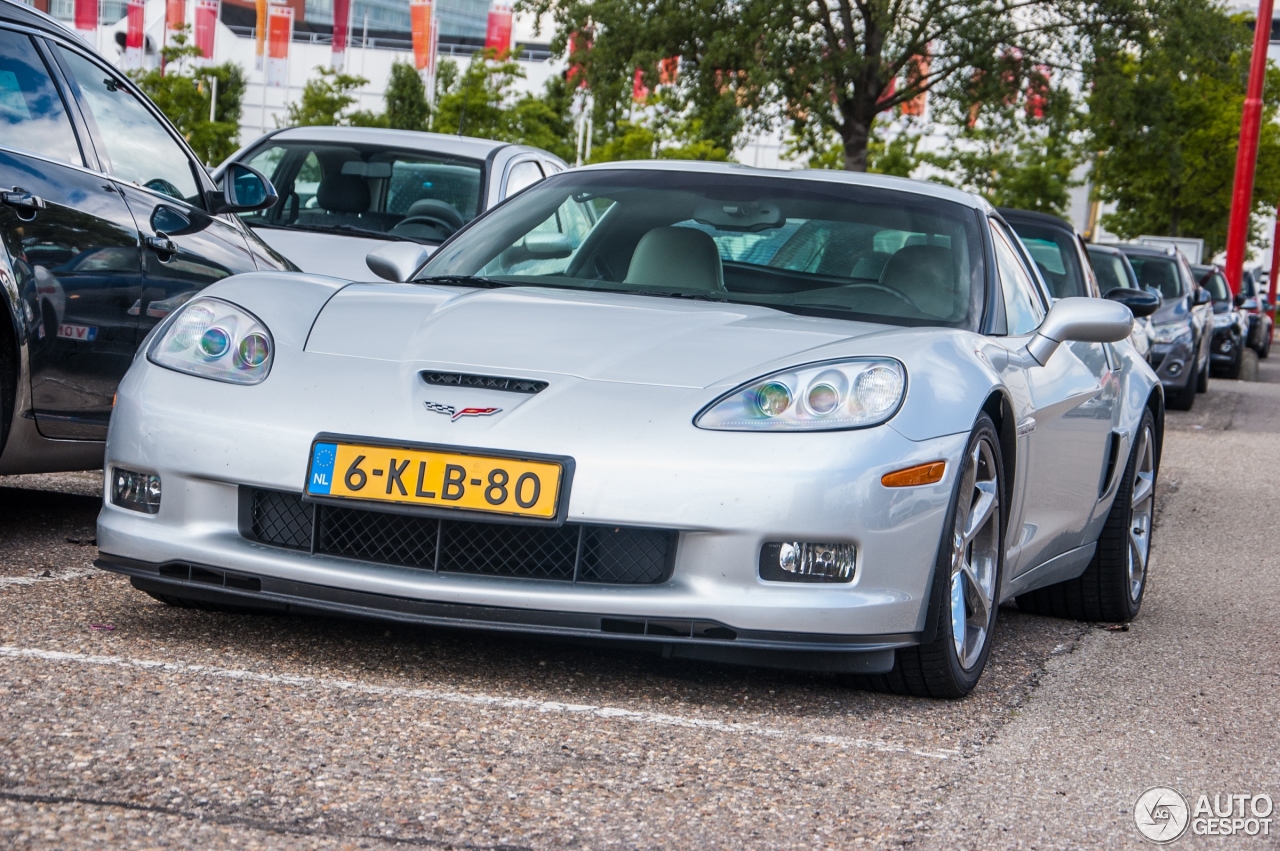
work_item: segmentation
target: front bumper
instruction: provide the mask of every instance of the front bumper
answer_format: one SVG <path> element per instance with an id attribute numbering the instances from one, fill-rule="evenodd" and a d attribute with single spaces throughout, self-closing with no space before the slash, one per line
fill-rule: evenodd
<path id="1" fill-rule="evenodd" d="M 1153 343 L 1151 350 L 1151 363 L 1163 386 L 1169 389 L 1179 389 L 1187 385 L 1196 370 L 1196 354 L 1190 337 L 1176 339 L 1173 343 Z"/>
<path id="2" fill-rule="evenodd" d="M 1223 327 L 1215 330 L 1211 339 L 1210 352 L 1211 364 L 1215 366 L 1228 367 L 1234 364 L 1240 358 L 1240 350 L 1243 345 L 1234 327 Z"/>
<path id="3" fill-rule="evenodd" d="M 454 423 L 428 411 L 416 397 L 369 414 L 358 405 L 329 405 L 328 398 L 393 399 L 406 396 L 403 378 L 428 365 L 349 364 L 350 358 L 306 355 L 330 360 L 328 394 L 295 396 L 254 390 L 289 384 L 290 359 L 279 357 L 271 380 L 254 389 L 221 384 L 141 364 L 122 383 L 105 464 L 160 474 L 164 493 L 158 514 L 145 515 L 106 503 L 99 518 L 98 540 L 104 566 L 146 582 L 175 586 L 174 594 L 249 595 L 277 606 L 489 628 L 618 639 L 605 622 L 624 624 L 623 640 L 774 652 L 877 653 L 917 642 L 925 626 L 926 605 L 964 433 L 914 443 L 887 426 L 859 431 L 780 435 L 712 432 L 694 429 L 687 419 L 655 419 L 653 410 L 697 410 L 705 392 L 686 388 L 618 386 L 555 375 L 552 387 L 502 417 Z M 660 584 L 627 586 L 448 573 L 262 545 L 241 533 L 242 487 L 301 493 L 312 438 L 321 431 L 573 457 L 576 463 L 566 522 L 673 530 L 679 537 L 670 578 Z M 855 580 L 839 585 L 763 581 L 757 572 L 762 545 L 787 540 L 850 543 L 857 549 Z M 951 462 L 941 483 L 914 488 L 886 489 L 879 482 L 885 472 L 942 458 Z M 191 568 L 259 583 L 257 590 L 193 581 Z M 595 404 L 577 407 L 568 428 L 562 414 L 574 393 L 589 394 Z M 735 634 L 733 640 L 696 634 L 693 624 L 711 624 Z M 690 624 L 688 635 L 671 634 L 668 623 Z M 433 399 L 447 391 L 429 387 Z"/>

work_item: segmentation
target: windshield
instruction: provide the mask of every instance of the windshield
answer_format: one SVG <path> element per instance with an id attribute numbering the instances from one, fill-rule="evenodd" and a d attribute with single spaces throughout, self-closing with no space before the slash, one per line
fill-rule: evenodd
<path id="1" fill-rule="evenodd" d="M 280 202 L 266 210 L 241 215 L 249 225 L 341 232 L 438 244 L 478 214 L 484 166 L 477 161 L 436 156 L 428 152 L 390 149 L 383 146 L 342 143 L 272 141 L 242 161 L 266 175 L 278 191 Z"/>
<path id="2" fill-rule="evenodd" d="M 1104 294 L 1118 288 L 1137 288 L 1136 282 L 1131 279 L 1131 271 L 1127 268 L 1123 255 L 1106 251 L 1100 251 L 1089 249 L 1089 258 L 1099 282 L 1100 290 Z"/>
<path id="3" fill-rule="evenodd" d="M 1212 267 L 1197 267 L 1192 268 L 1197 275 L 1201 275 L 1200 284 L 1209 291 L 1214 302 L 1230 302 L 1232 298 L 1228 284 L 1222 274 Z"/>
<path id="4" fill-rule="evenodd" d="M 1160 293 L 1165 299 L 1176 299 L 1182 295 L 1181 286 L 1176 262 L 1172 257 L 1132 254 L 1128 258 L 1136 274 L 1141 287 Z"/>
<path id="5" fill-rule="evenodd" d="M 1054 298 L 1090 296 L 1075 248 L 1073 235 L 1055 228 L 1015 221 L 1008 222 L 1020 238 L 1034 261 Z"/>
<path id="6" fill-rule="evenodd" d="M 466 236 L 440 250 L 424 268 L 421 277 L 479 276 L 489 285 L 535 285 L 673 296 L 765 305 L 785 310 L 910 325 L 971 326 L 982 309 L 983 253 L 976 214 L 960 205 L 912 193 L 820 181 L 737 174 L 609 170 L 564 173 L 527 190 L 476 223 Z"/>

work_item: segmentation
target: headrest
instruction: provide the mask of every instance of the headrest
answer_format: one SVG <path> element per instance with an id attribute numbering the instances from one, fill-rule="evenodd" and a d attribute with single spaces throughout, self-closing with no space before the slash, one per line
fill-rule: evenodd
<path id="1" fill-rule="evenodd" d="M 955 312 L 957 296 L 954 267 L 951 249 L 943 246 L 923 245 L 909 245 L 900 249 L 890 257 L 881 274 L 880 283 L 900 292 L 917 305 L 922 311 L 941 318 L 950 316 Z"/>
<path id="2" fill-rule="evenodd" d="M 364 178 L 359 176 L 339 173 L 326 175 L 319 184 L 316 196 L 317 204 L 326 211 L 337 213 L 363 213 L 369 209 L 371 198 L 368 186 Z"/>
<path id="3" fill-rule="evenodd" d="M 625 283 L 671 288 L 717 291 L 724 291 L 723 268 L 717 246 L 711 236 L 702 231 L 686 227 L 660 227 L 649 231 L 640 240 L 631 259 Z"/>

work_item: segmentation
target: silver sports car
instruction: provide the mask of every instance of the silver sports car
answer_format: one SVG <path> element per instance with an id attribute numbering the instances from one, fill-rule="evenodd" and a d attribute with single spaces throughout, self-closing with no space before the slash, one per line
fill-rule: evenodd
<path id="1" fill-rule="evenodd" d="M 135 587 L 171 605 L 321 612 L 429 624 L 650 644 L 673 656 L 848 672 L 873 687 L 929 696 L 960 696 L 974 688 L 986 663 L 999 603 L 1076 619 L 1124 621 L 1137 614 L 1145 585 L 1164 408 L 1159 381 L 1126 340 L 1134 317 L 1156 303 L 1049 297 L 1021 243 L 982 199 L 927 183 L 849 173 L 764 171 L 734 166 L 651 163 L 585 168 L 553 176 L 473 221 L 420 268 L 395 245 L 369 264 L 404 282 L 358 283 L 304 274 L 244 274 L 213 285 L 154 329 L 121 386 L 107 441 L 105 503 L 99 521 L 100 566 L 130 576 Z"/>

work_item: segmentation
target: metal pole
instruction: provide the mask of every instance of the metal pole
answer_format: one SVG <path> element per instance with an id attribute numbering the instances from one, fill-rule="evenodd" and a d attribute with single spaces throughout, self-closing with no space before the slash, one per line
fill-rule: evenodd
<path id="1" fill-rule="evenodd" d="M 1269 294 L 1268 301 L 1274 317 L 1276 313 L 1277 284 L 1280 277 L 1280 208 L 1277 208 L 1275 229 L 1272 242 L 1272 260 L 1269 275 Z"/>
<path id="2" fill-rule="evenodd" d="M 1262 100 L 1272 20 L 1273 0 L 1260 0 L 1255 26 L 1250 73 L 1243 109 L 1228 231 L 1225 275 L 1234 295 L 1240 291 L 1243 266 L 1247 249 L 1254 180 L 1262 111 Z"/>
<path id="3" fill-rule="evenodd" d="M 211 93 L 210 114 L 209 121 L 212 123 L 216 121 L 216 108 L 218 81 L 217 75 L 210 77 L 211 83 Z"/>

